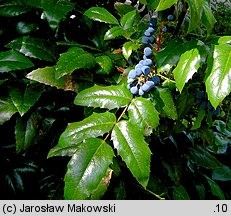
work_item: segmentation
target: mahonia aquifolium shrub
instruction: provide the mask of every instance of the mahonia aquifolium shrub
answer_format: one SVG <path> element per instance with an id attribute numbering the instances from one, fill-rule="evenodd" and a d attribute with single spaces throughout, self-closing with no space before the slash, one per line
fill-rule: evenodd
<path id="1" fill-rule="evenodd" d="M 144 32 L 144 36 L 142 38 L 142 42 L 145 47 L 143 53 L 143 59 L 139 61 L 139 63 L 128 73 L 128 77 L 127 82 L 128 83 L 127 87 L 133 95 L 138 95 L 142 96 L 146 93 L 144 92 L 149 92 L 155 85 L 159 85 L 161 80 L 160 80 L 159 76 L 157 76 L 155 71 L 152 59 L 154 46 L 153 45 L 156 40 L 154 33 L 158 32 L 157 31 L 158 27 L 160 28 L 162 26 L 158 26 L 158 15 L 154 15 L 150 20 L 148 29 Z M 170 27 L 166 25 L 161 28 L 161 32 L 165 33 L 169 31 Z M 175 17 L 171 14 L 167 16 L 168 23 L 169 22 L 174 21 Z"/>

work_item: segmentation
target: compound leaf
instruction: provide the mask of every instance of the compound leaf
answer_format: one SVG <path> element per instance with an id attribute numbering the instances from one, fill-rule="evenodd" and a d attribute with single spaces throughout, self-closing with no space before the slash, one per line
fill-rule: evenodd
<path id="1" fill-rule="evenodd" d="M 108 175 L 108 170 L 109 166 L 112 162 L 114 154 L 113 149 L 108 144 L 101 140 L 96 138 L 91 138 L 93 139 L 88 139 L 79 146 L 68 164 L 67 168 L 67 172 L 64 179 L 65 183 L 64 194 L 64 198 L 69 200 L 72 199 L 79 200 L 88 199 L 97 196 L 99 199 L 103 194 L 105 190 L 101 190 L 101 194 L 99 188 L 99 184 L 101 184 L 104 177 L 109 177 L 108 182 L 111 175 Z"/>
<path id="2" fill-rule="evenodd" d="M 109 112 L 104 112 L 106 113 L 94 113 L 90 116 L 79 122 L 69 123 L 65 131 L 61 135 L 58 143 L 55 147 L 51 149 L 48 156 L 50 157 L 54 156 L 58 156 L 71 155 L 75 151 L 78 146 L 78 144 L 85 140 L 89 138 L 95 138 L 101 136 L 106 133 L 110 131 L 114 125 L 116 121 L 116 119 L 115 115 Z"/>
<path id="3" fill-rule="evenodd" d="M 41 0 L 41 5 L 44 11 L 45 17 L 47 20 L 50 26 L 53 30 L 56 29 L 60 21 L 64 18 L 66 14 L 74 8 L 74 4 L 66 0 L 48 0 L 50 1 L 45 0 Z"/>
<path id="4" fill-rule="evenodd" d="M 5 122 L 9 120 L 17 111 L 17 109 L 14 105 L 11 99 L 12 98 L 0 98 L 0 125 L 1 125 Z"/>
<path id="5" fill-rule="evenodd" d="M 120 122 L 116 124 L 112 131 L 111 138 L 113 142 L 114 147 L 122 158 L 133 175 L 141 185 L 142 185 L 145 189 L 147 185 L 149 180 L 150 172 L 150 162 L 151 152 L 149 148 L 147 143 L 145 142 L 144 137 L 141 131 L 128 121 L 120 121 Z"/>
<path id="6" fill-rule="evenodd" d="M 8 50 L 10 51 L 0 52 L 0 72 L 7 72 L 16 70 L 20 70 L 32 67 L 34 66 L 33 64 L 28 58 L 21 54 L 16 51 L 12 50 Z"/>
<path id="7" fill-rule="evenodd" d="M 100 7 L 92 7 L 90 8 L 84 13 L 87 17 L 96 21 L 112 24 L 119 24 L 117 19 L 109 12 L 104 8 Z"/>
<path id="8" fill-rule="evenodd" d="M 183 90 L 185 83 L 186 83 L 193 77 L 194 73 L 196 73 L 199 68 L 205 62 L 207 54 L 205 47 L 204 47 L 199 44 L 198 45 L 198 46 L 183 53 L 181 56 L 176 68 L 174 69 L 173 74 L 174 72 L 174 77 L 176 81 L 176 85 L 178 89 L 181 92 Z"/>
<path id="9" fill-rule="evenodd" d="M 132 97 L 131 93 L 130 93 L 124 85 L 112 86 L 102 87 L 104 86 L 98 86 L 96 85 L 92 87 L 84 90 L 79 93 L 76 97 L 74 101 L 75 104 L 77 105 L 93 107 L 97 107 L 110 109 L 119 108 L 129 104 L 130 101 Z"/>
<path id="10" fill-rule="evenodd" d="M 231 91 L 231 46 L 228 44 L 222 44 L 220 45 L 215 45 L 214 47 L 213 56 L 209 58 L 208 65 L 208 76 L 205 83 L 206 85 L 206 93 L 207 91 L 209 101 L 210 101 L 214 108 L 216 108 L 219 104 Z"/>
<path id="11" fill-rule="evenodd" d="M 137 127 L 139 127 L 144 134 L 144 135 L 148 135 L 147 136 L 151 134 L 153 129 L 157 128 L 157 127 L 159 124 L 159 114 L 156 110 L 153 103 L 149 100 L 145 98 L 139 97 L 137 97 L 137 98 L 133 100 L 129 106 L 128 111 L 129 117 L 129 121 Z"/>
<path id="12" fill-rule="evenodd" d="M 51 44 L 50 44 L 45 40 L 38 38 L 34 38 L 27 36 L 19 38 L 18 38 L 12 41 L 8 44 L 7 43 L 6 47 L 14 49 L 28 57 L 37 58 L 41 60 L 51 61 L 51 62 L 55 61 L 55 50 Z"/>
<path id="13" fill-rule="evenodd" d="M 95 59 L 93 55 L 85 51 L 81 48 L 77 47 L 72 47 L 65 53 L 61 54 L 56 66 L 56 74 L 58 78 L 59 78 L 67 74 L 69 74 L 73 72 L 74 70 L 82 68 L 86 69 L 89 68 L 93 67 L 95 64 Z"/>

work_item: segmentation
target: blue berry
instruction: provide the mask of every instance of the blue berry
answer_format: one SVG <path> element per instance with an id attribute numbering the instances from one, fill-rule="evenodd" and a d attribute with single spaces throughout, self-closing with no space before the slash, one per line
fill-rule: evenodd
<path id="1" fill-rule="evenodd" d="M 150 20 L 150 25 L 151 27 L 155 27 L 157 24 L 157 17 L 152 17 Z"/>
<path id="2" fill-rule="evenodd" d="M 141 76 L 142 75 L 142 71 L 141 68 L 138 68 L 134 71 L 136 71 L 136 76 Z"/>
<path id="3" fill-rule="evenodd" d="M 150 47 L 146 47 L 144 50 L 144 54 L 147 58 L 148 57 L 152 56 L 152 49 Z"/>
<path id="4" fill-rule="evenodd" d="M 144 33 L 145 36 L 150 37 L 152 33 L 150 31 L 146 30 Z"/>
<path id="5" fill-rule="evenodd" d="M 128 83 L 127 85 L 127 89 L 130 90 L 131 88 L 132 86 L 133 88 L 133 84 L 132 83 Z"/>
<path id="6" fill-rule="evenodd" d="M 140 60 L 138 64 L 143 65 L 144 65 L 144 60 Z"/>
<path id="7" fill-rule="evenodd" d="M 149 27 L 146 31 L 150 32 L 152 35 L 156 30 L 156 29 L 152 27 Z"/>
<path id="8" fill-rule="evenodd" d="M 133 69 L 129 72 L 128 77 L 128 78 L 133 79 L 137 78 L 136 77 L 136 71 Z"/>
<path id="9" fill-rule="evenodd" d="M 141 88 L 143 92 L 147 92 L 152 88 L 146 83 L 144 83 Z"/>
<path id="10" fill-rule="evenodd" d="M 147 59 L 147 56 L 143 55 L 143 60 Z"/>
<path id="11" fill-rule="evenodd" d="M 138 93 L 141 97 L 142 96 L 144 95 L 144 91 L 140 88 Z"/>
<path id="12" fill-rule="evenodd" d="M 152 81 L 147 81 L 146 83 L 150 88 L 154 86 L 156 84 Z"/>
<path id="13" fill-rule="evenodd" d="M 155 39 L 152 35 L 150 38 L 149 36 L 149 43 L 154 43 Z"/>
<path id="14" fill-rule="evenodd" d="M 151 79 L 151 81 L 153 81 L 155 85 L 161 84 L 160 83 L 160 78 L 157 76 L 153 76 Z"/>
<path id="15" fill-rule="evenodd" d="M 150 71 L 150 67 L 148 66 L 143 66 L 141 69 L 142 71 L 145 76 L 149 75 Z"/>
<path id="16" fill-rule="evenodd" d="M 137 94 L 138 93 L 138 89 L 137 86 L 135 86 L 131 88 L 130 91 L 132 94 Z"/>
<path id="17" fill-rule="evenodd" d="M 162 28 L 162 32 L 166 33 L 168 30 L 167 26 L 165 26 Z"/>
<path id="18" fill-rule="evenodd" d="M 127 81 L 127 83 L 133 83 L 135 79 L 128 78 Z"/>
<path id="19" fill-rule="evenodd" d="M 137 64 L 135 67 L 135 69 L 140 68 L 142 68 L 143 64 Z"/>
<path id="20" fill-rule="evenodd" d="M 170 15 L 167 16 L 167 19 L 170 21 L 172 21 L 176 18 L 174 16 L 170 14 Z"/>
<path id="21" fill-rule="evenodd" d="M 144 45 L 148 45 L 149 43 L 149 37 L 145 36 L 142 37 L 142 42 Z"/>
<path id="22" fill-rule="evenodd" d="M 144 60 L 144 66 L 150 66 L 148 67 L 152 66 L 152 60 L 151 59 L 148 59 Z"/>

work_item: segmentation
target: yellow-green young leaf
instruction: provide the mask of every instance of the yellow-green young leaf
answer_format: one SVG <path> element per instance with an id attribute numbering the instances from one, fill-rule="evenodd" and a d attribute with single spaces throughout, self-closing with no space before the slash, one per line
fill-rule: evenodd
<path id="1" fill-rule="evenodd" d="M 189 4 L 190 12 L 190 20 L 189 24 L 188 33 L 192 31 L 197 27 L 199 26 L 201 22 L 202 10 L 202 1 L 194 0 L 187 0 L 185 1 Z"/>
<path id="2" fill-rule="evenodd" d="M 112 24 L 119 24 L 117 19 L 109 12 L 104 8 L 100 7 L 92 7 L 90 8 L 86 11 L 85 11 L 84 15 L 88 16 L 87 17 L 96 21 Z"/>
<path id="3" fill-rule="evenodd" d="M 108 56 L 104 55 L 102 56 L 96 57 L 96 61 L 100 66 L 102 70 L 102 72 L 100 69 L 99 73 L 104 74 L 108 74 L 112 71 L 113 67 L 113 64 L 111 58 Z"/>
<path id="4" fill-rule="evenodd" d="M 101 184 L 103 178 L 110 178 L 106 180 L 109 181 L 111 176 L 112 175 L 108 175 L 108 170 L 109 166 L 112 162 L 114 154 L 113 149 L 106 143 L 102 140 L 95 138 L 91 138 L 93 139 L 88 139 L 84 142 L 80 144 L 67 166 L 67 172 L 64 179 L 65 183 L 64 194 L 64 198 L 70 200 L 80 200 L 94 198 L 101 198 L 106 190 L 99 190 L 99 184 Z"/>
<path id="5" fill-rule="evenodd" d="M 208 95 L 208 98 L 214 108 L 216 108 L 219 104 L 226 96 L 230 94 L 231 90 L 231 45 L 227 44 L 223 44 L 219 45 L 215 45 L 213 51 L 213 55 L 209 58 L 208 62 L 208 66 L 207 70 L 208 76 L 205 82 L 206 86 L 206 91 Z"/>
<path id="6" fill-rule="evenodd" d="M 140 97 L 137 97 L 137 98 L 133 100 L 129 106 L 128 111 L 129 116 L 129 120 L 135 127 L 139 127 L 144 135 L 149 136 L 152 132 L 152 130 L 158 127 L 159 123 L 159 114 L 156 110 L 153 103 L 148 99 Z"/>
<path id="7" fill-rule="evenodd" d="M 56 60 L 54 46 L 53 46 L 45 40 L 38 38 L 34 38 L 27 36 L 19 38 L 18 38 L 12 41 L 8 44 L 7 43 L 6 47 L 14 49 L 28 57 L 37 58 L 41 60 L 51 61 L 52 62 Z"/>
<path id="8" fill-rule="evenodd" d="M 17 109 L 20 115 L 23 116 L 38 100 L 42 94 L 43 90 L 43 88 L 37 84 L 31 84 L 26 87 L 22 86 L 16 87 L 12 87 L 9 89 L 9 93 L 12 101 L 14 105 Z"/>
<path id="9" fill-rule="evenodd" d="M 202 15 L 202 22 L 205 27 L 206 27 L 207 31 L 207 35 L 210 35 L 214 26 L 214 25 L 216 21 L 215 17 L 214 17 L 211 9 L 210 4 L 207 0 L 202 0 L 203 4 Z"/>
<path id="10" fill-rule="evenodd" d="M 181 92 L 183 90 L 185 83 L 187 83 L 193 76 L 205 61 L 207 56 L 207 52 L 205 47 L 200 45 L 198 41 L 198 46 L 195 48 L 189 50 L 182 54 L 176 68 L 173 71 L 174 77 L 176 81 L 176 85 L 178 89 Z"/>
<path id="11" fill-rule="evenodd" d="M 178 2 L 178 0 L 160 0 L 159 5 L 157 7 L 156 11 L 161 11 L 169 8 L 174 4 Z"/>
<path id="12" fill-rule="evenodd" d="M 11 99 L 12 98 L 0 98 L 0 125 L 1 125 L 5 122 L 9 120 L 17 111 L 17 109 L 14 105 Z"/>
<path id="13" fill-rule="evenodd" d="M 31 7 L 27 6 L 29 5 L 26 5 L 24 0 L 1 0 L 0 5 L 0 14 L 1 16 L 10 17 L 17 16 L 25 13 L 31 10 Z"/>
<path id="14" fill-rule="evenodd" d="M 98 86 L 96 85 L 92 87 L 84 90 L 79 93 L 76 97 L 74 101 L 75 105 L 94 107 L 106 108 L 110 110 L 111 109 L 123 107 L 129 104 L 130 101 L 132 97 L 132 95 L 128 89 L 123 85 L 113 86 L 106 86 L 108 87 Z"/>
<path id="15" fill-rule="evenodd" d="M 41 5 L 44 11 L 45 17 L 47 20 L 50 26 L 53 30 L 56 29 L 60 21 L 64 18 L 66 14 L 74 8 L 74 4 L 67 0 L 48 0 L 50 1 L 45 0 L 41 0 Z"/>
<path id="16" fill-rule="evenodd" d="M 217 183 L 208 177 L 209 176 L 204 175 L 207 180 L 209 185 L 210 185 L 211 191 L 213 195 L 218 197 L 222 200 L 225 200 L 225 197 L 223 192 Z"/>
<path id="17" fill-rule="evenodd" d="M 190 198 L 185 188 L 181 185 L 179 186 L 174 186 L 173 189 L 173 199 L 176 200 L 190 200 Z"/>
<path id="18" fill-rule="evenodd" d="M 78 144 L 85 140 L 89 138 L 95 138 L 101 136 L 106 133 L 110 131 L 114 125 L 116 121 L 116 119 L 115 115 L 109 112 L 104 112 L 106 113 L 94 113 L 90 116 L 79 122 L 69 123 L 66 129 L 62 134 L 59 139 L 58 143 L 55 147 L 51 149 L 49 153 L 48 157 L 57 156 L 72 155 L 78 147 Z"/>
<path id="19" fill-rule="evenodd" d="M 150 172 L 150 166 L 151 152 L 148 146 L 148 143 L 145 142 L 143 133 L 136 127 L 128 121 L 121 121 L 116 124 L 112 131 L 111 136 L 113 143 L 114 147 L 122 158 L 133 175 L 142 186 L 146 188 L 149 180 Z"/>
<path id="20" fill-rule="evenodd" d="M 34 66 L 33 64 L 28 58 L 21 54 L 16 51 L 12 50 L 11 50 L 4 52 L 0 52 L 0 74 L 2 71 L 2 73 L 16 70 L 20 70 L 32 67 Z"/>
<path id="21" fill-rule="evenodd" d="M 135 10 L 131 11 L 124 15 L 121 20 L 121 26 L 122 26 L 124 30 L 126 30 L 133 27 L 133 23 L 134 24 L 137 13 L 137 12 L 138 11 Z"/>
<path id="22" fill-rule="evenodd" d="M 56 87 L 60 89 L 64 89 L 65 85 L 65 81 L 64 77 L 58 78 L 56 78 L 56 74 L 55 76 L 56 71 L 54 66 L 50 67 L 49 66 L 44 68 L 39 68 L 33 71 L 26 75 L 26 79 L 27 78 L 31 80 L 37 81 L 37 82 L 52 86 Z"/>
<path id="23" fill-rule="evenodd" d="M 139 47 L 140 46 L 130 41 L 128 42 L 126 42 L 124 43 L 122 48 L 122 52 L 125 58 L 126 59 L 128 60 L 131 55 L 133 51 L 137 50 Z"/>
<path id="24" fill-rule="evenodd" d="M 65 53 L 61 54 L 56 66 L 56 76 L 59 78 L 67 74 L 69 74 L 73 72 L 74 70 L 83 68 L 85 69 L 93 67 L 95 64 L 95 59 L 93 55 L 85 51 L 81 48 L 77 47 L 72 47 Z"/>
<path id="25" fill-rule="evenodd" d="M 104 40 L 108 40 L 113 39 L 117 37 L 122 36 L 124 32 L 122 28 L 120 26 L 117 26 L 113 27 L 110 29 L 105 33 Z"/>

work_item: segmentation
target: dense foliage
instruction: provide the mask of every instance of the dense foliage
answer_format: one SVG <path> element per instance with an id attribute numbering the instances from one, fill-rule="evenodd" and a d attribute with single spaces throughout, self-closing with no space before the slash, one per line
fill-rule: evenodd
<path id="1" fill-rule="evenodd" d="M 230 101 L 231 81 L 231 42 L 229 16 L 230 12 L 221 5 L 211 4 L 209 0 L 140 0 L 139 4 L 119 1 L 37 0 L 1 0 L 0 5 L 0 39 L 1 43 L 0 62 L 0 118 L 1 156 L 1 199 L 231 199 L 230 185 L 231 175 L 230 151 L 231 135 Z"/>

